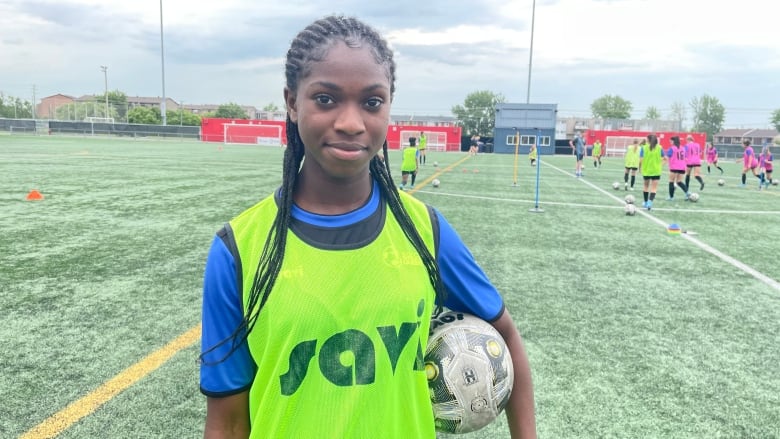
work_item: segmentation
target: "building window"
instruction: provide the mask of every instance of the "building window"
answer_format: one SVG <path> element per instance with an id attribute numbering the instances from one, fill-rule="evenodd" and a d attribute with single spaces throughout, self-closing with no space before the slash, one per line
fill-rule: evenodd
<path id="1" fill-rule="evenodd" d="M 506 139 L 506 144 L 509 145 L 515 145 L 516 141 L 516 136 L 512 135 L 508 135 Z"/>
<path id="2" fill-rule="evenodd" d="M 525 146 L 527 146 L 534 145 L 536 141 L 536 136 L 522 135 L 520 137 L 520 145 Z"/>

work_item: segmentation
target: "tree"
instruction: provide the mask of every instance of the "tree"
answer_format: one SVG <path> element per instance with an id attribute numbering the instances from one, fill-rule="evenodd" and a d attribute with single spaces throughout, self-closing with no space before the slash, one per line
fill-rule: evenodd
<path id="1" fill-rule="evenodd" d="M 249 118 L 245 110 L 241 108 L 242 107 L 235 103 L 221 104 L 216 111 L 215 117 L 219 118 L 240 119 L 249 119 Z"/>
<path id="2" fill-rule="evenodd" d="M 279 111 L 279 108 L 275 103 L 271 102 L 263 107 L 262 110 L 262 111 L 269 112 L 275 112 Z"/>
<path id="3" fill-rule="evenodd" d="M 631 102 L 624 99 L 617 95 L 614 96 L 607 94 L 593 101 L 591 105 L 591 110 L 594 117 L 606 119 L 629 119 L 633 108 Z"/>
<path id="4" fill-rule="evenodd" d="M 776 109 L 772 114 L 771 118 L 770 119 L 770 123 L 774 126 L 776 130 L 780 131 L 780 109 Z"/>
<path id="5" fill-rule="evenodd" d="M 646 109 L 645 118 L 645 119 L 652 120 L 657 120 L 661 118 L 661 116 L 659 110 L 654 106 L 650 106 Z"/>
<path id="6" fill-rule="evenodd" d="M 0 91 L 0 117 L 9 118 L 32 118 L 32 105 L 29 101 L 23 100 L 17 97 L 9 96 L 5 95 Z"/>
<path id="7" fill-rule="evenodd" d="M 113 91 L 108 91 L 108 98 L 109 106 L 115 110 L 117 114 L 120 119 L 124 119 L 126 117 L 128 110 L 128 106 L 127 97 L 125 93 L 118 90 Z M 106 94 L 104 93 L 96 96 L 95 101 L 105 103 L 105 98 Z"/>
<path id="8" fill-rule="evenodd" d="M 128 123 L 139 124 L 145 124 L 154 125 L 161 124 L 161 118 L 159 108 L 156 112 L 151 108 L 140 106 L 136 106 L 129 110 L 127 114 Z"/>
<path id="9" fill-rule="evenodd" d="M 680 130 L 684 130 L 683 125 L 686 119 L 686 110 L 685 105 L 681 102 L 677 101 L 672 103 L 670 111 L 670 118 L 678 122 Z"/>
<path id="10" fill-rule="evenodd" d="M 201 117 L 198 115 L 186 110 L 181 109 L 177 111 L 166 111 L 168 125 L 176 125 L 176 124 L 184 126 L 201 126 Z"/>
<path id="11" fill-rule="evenodd" d="M 458 120 L 457 124 L 463 128 L 464 135 L 470 136 L 475 135 L 492 137 L 495 124 L 495 108 L 496 104 L 505 102 L 505 97 L 501 94 L 486 90 L 471 92 L 466 97 L 463 105 L 457 105 L 452 108 L 452 112 Z"/>
<path id="12" fill-rule="evenodd" d="M 693 123 L 692 130 L 698 132 L 705 132 L 708 139 L 712 139 L 715 134 L 722 130 L 725 117 L 725 109 L 717 98 L 705 94 L 700 97 L 695 97 L 691 99 L 690 105 L 693 115 Z"/>

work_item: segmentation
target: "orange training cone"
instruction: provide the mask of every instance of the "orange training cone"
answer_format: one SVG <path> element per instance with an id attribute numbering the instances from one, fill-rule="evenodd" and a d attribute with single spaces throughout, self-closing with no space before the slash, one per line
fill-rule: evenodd
<path id="1" fill-rule="evenodd" d="M 27 194 L 26 199 L 28 201 L 34 201 L 43 200 L 44 198 L 42 194 L 37 190 L 33 189 Z"/>

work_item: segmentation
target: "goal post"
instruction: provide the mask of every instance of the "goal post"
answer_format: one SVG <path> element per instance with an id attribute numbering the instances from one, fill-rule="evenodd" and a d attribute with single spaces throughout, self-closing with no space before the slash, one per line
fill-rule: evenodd
<path id="1" fill-rule="evenodd" d="M 417 144 L 419 148 L 419 143 L 420 131 L 424 133 L 426 137 L 426 150 L 431 151 L 446 151 L 448 137 L 446 132 L 432 132 L 423 130 L 402 130 L 400 135 L 401 147 L 402 148 L 409 145 L 409 138 L 414 137 L 418 139 Z"/>
<path id="2" fill-rule="evenodd" d="M 282 127 L 278 125 L 248 124 L 231 123 L 223 125 L 224 133 L 224 144 L 255 144 L 273 146 L 283 146 L 282 133 Z"/>
<path id="3" fill-rule="evenodd" d="M 606 143 L 604 146 L 605 150 L 604 150 L 606 157 L 623 157 L 628 146 L 632 144 L 637 139 L 641 141 L 645 138 L 642 136 L 606 136 Z"/>

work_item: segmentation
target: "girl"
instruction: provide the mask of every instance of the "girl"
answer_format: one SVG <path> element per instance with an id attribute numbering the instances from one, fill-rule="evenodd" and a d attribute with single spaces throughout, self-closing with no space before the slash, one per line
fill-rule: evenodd
<path id="1" fill-rule="evenodd" d="M 530 145 L 529 156 L 531 167 L 536 166 L 537 154 L 537 149 L 535 144 Z"/>
<path id="2" fill-rule="evenodd" d="M 746 176 L 748 171 L 751 171 L 753 175 L 761 180 L 760 176 L 759 176 L 757 171 L 758 165 L 758 160 L 755 156 L 754 151 L 748 138 L 743 141 L 743 147 L 744 149 L 742 163 L 743 161 L 743 166 L 741 178 L 741 187 L 746 187 Z"/>
<path id="3" fill-rule="evenodd" d="M 765 187 L 769 187 L 773 182 L 772 176 L 773 170 L 773 156 L 770 150 L 770 145 L 765 145 L 759 157 L 759 165 L 761 169 L 761 173 L 760 174 L 762 182 Z"/>
<path id="4" fill-rule="evenodd" d="M 705 185 L 700 173 L 701 165 L 702 151 L 699 143 L 695 142 L 692 135 L 688 135 L 686 139 L 687 142 L 685 148 L 686 169 L 685 186 L 689 188 L 690 177 L 693 172 L 694 177 L 700 184 L 700 191 L 703 191 Z"/>
<path id="5" fill-rule="evenodd" d="M 658 140 L 655 134 L 649 134 L 645 143 L 640 151 L 639 169 L 641 170 L 643 178 L 643 194 L 644 202 L 643 207 L 648 210 L 652 209 L 653 202 L 655 198 L 658 184 L 662 170 L 662 160 L 663 150 L 658 144 Z"/>
<path id="6" fill-rule="evenodd" d="M 639 167 L 640 155 L 640 150 L 639 139 L 634 139 L 633 143 L 627 147 L 624 157 L 624 164 L 625 168 L 624 175 L 624 188 L 627 192 L 629 189 L 629 172 L 630 174 L 630 190 L 633 191 L 637 171 Z"/>
<path id="7" fill-rule="evenodd" d="M 723 170 L 718 164 L 718 152 L 715 146 L 707 141 L 706 146 L 706 150 L 707 170 L 709 175 L 711 169 L 710 166 L 715 166 L 720 172 L 722 176 Z"/>
<path id="8" fill-rule="evenodd" d="M 200 389 L 208 397 L 204 437 L 296 438 L 301 437 L 363 438 L 371 437 L 435 438 L 435 428 L 421 352 L 426 347 L 431 315 L 443 306 L 477 315 L 494 325 L 507 342 L 514 365 L 514 386 L 506 411 L 512 438 L 536 438 L 531 374 L 521 337 L 501 297 L 453 229 L 437 211 L 395 188 L 387 160 L 387 134 L 396 70 L 392 51 L 375 30 L 354 18 L 331 16 L 313 22 L 295 37 L 285 59 L 288 145 L 284 154 L 281 186 L 272 194 L 230 221 L 217 233 L 207 259 L 204 282 Z M 385 162 L 375 157 L 381 149 Z"/>
<path id="9" fill-rule="evenodd" d="M 666 158 L 668 162 L 669 170 L 669 197 L 666 201 L 674 201 L 675 184 L 681 188 L 684 192 L 686 201 L 688 200 L 689 196 L 687 187 L 683 181 L 683 177 L 686 172 L 686 164 L 685 151 L 680 145 L 680 138 L 677 136 L 672 136 L 671 139 L 672 144 L 666 153 Z"/>

